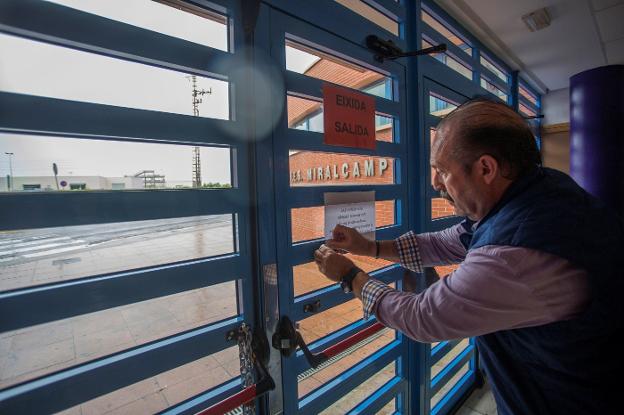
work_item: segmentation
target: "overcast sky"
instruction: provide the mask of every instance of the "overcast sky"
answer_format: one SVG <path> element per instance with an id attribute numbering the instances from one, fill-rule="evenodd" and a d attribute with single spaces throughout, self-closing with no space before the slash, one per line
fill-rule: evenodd
<path id="1" fill-rule="evenodd" d="M 0 34 L 0 90 L 27 94 L 192 115 L 191 80 L 187 74 L 111 58 L 11 36 Z M 166 176 L 167 182 L 191 182 L 192 146 L 185 146 L 85 140 L 56 137 L 37 137 L 20 135 L 0 134 L 0 174 L 5 177 L 9 172 L 9 160 L 5 152 L 13 152 L 13 174 L 18 176 L 50 175 L 52 162 L 59 165 L 59 174 L 115 176 L 130 175 L 145 169 L 152 169 Z M 227 50 L 227 29 L 225 25 L 148 0 L 60 0 L 55 2 L 223 50 Z M 198 77 L 198 89 L 212 90 L 199 106 L 200 116 L 221 119 L 229 119 L 228 82 Z M 229 150 L 202 147 L 202 178 L 204 182 L 230 183 Z"/>
<path id="2" fill-rule="evenodd" d="M 193 115 L 191 78 L 188 74 L 61 47 L 12 36 L 0 34 L 0 90 L 42 96 L 182 114 Z M 60 175 L 79 175 L 118 176 L 131 175 L 142 170 L 152 170 L 165 175 L 169 184 L 190 184 L 192 172 L 192 146 L 136 143 L 6 134 L 0 134 L 0 176 L 9 175 L 9 157 L 5 152 L 12 152 L 13 175 L 18 176 L 51 175 L 52 163 L 57 163 Z M 149 0 L 54 0 L 53 2 L 222 50 L 228 51 L 228 29 L 224 24 L 198 16 Z M 199 106 L 200 116 L 221 119 L 229 119 L 228 83 L 216 79 L 197 77 L 198 88 L 211 91 Z M 224 149 L 201 147 L 202 182 L 230 183 L 229 151 Z M 302 73 L 319 58 L 287 46 L 287 69 Z"/>

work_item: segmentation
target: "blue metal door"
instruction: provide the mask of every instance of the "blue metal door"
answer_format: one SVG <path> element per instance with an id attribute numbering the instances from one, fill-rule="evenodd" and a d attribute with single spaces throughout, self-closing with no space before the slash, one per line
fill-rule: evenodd
<path id="1" fill-rule="evenodd" d="M 132 7 L 113 2 L 59 2 L 3 1 L 0 5 L 0 25 L 4 73 L 0 103 L 0 148 L 11 157 L 0 205 L 0 412 L 8 414 L 66 412 L 193 413 L 241 389 L 239 354 L 235 338 L 225 335 L 245 323 L 255 325 L 254 282 L 253 192 L 249 134 L 242 118 L 246 78 L 237 70 L 243 61 L 243 29 L 240 3 L 227 1 L 167 2 L 134 2 Z"/>
<path id="2" fill-rule="evenodd" d="M 458 340 L 437 342 L 427 346 L 425 367 L 427 372 L 425 386 L 426 390 L 425 402 L 431 414 L 441 414 L 448 413 L 465 395 L 474 385 L 477 379 L 477 354 L 473 338 Z M 424 78 L 423 87 L 423 108 L 424 116 L 423 131 L 425 150 L 428 160 L 430 155 L 431 144 L 435 139 L 436 126 L 444 116 L 469 98 L 464 95 L 460 94 L 428 78 Z M 425 227 L 427 231 L 438 231 L 458 223 L 461 219 L 454 216 L 452 206 L 438 195 L 430 184 L 425 193 L 425 212 L 426 216 Z M 433 275 L 435 279 L 443 277 L 454 270 L 457 266 L 442 266 L 434 268 Z M 427 178 L 427 182 L 431 184 L 431 168 L 426 168 L 425 174 Z"/>
<path id="3" fill-rule="evenodd" d="M 436 230 L 458 219 L 432 216 L 434 192 L 426 186 L 429 136 L 438 119 L 435 114 L 465 98 L 433 81 L 435 73 L 424 70 L 408 79 L 425 79 L 408 92 L 406 63 L 389 60 L 378 61 L 364 43 L 371 33 L 407 51 L 405 5 L 391 0 L 365 1 L 353 10 L 336 1 L 271 0 L 260 3 L 218 0 L 136 2 L 133 7 L 107 2 L 5 0 L 0 5 L 0 43 L 5 77 L 0 92 L 1 197 L 0 212 L 0 413 L 58 412 L 195 413 L 242 391 L 249 381 L 234 333 L 244 324 L 263 329 L 269 341 L 284 316 L 293 321 L 312 353 L 343 348 L 314 370 L 300 349 L 286 357 L 272 347 L 267 365 L 277 388 L 246 413 L 307 413 L 446 413 L 475 378 L 474 353 L 471 342 L 443 342 L 430 349 L 388 329 L 379 330 L 374 319 L 363 321 L 359 302 L 316 272 L 312 253 L 323 241 L 323 208 L 325 192 L 375 191 L 377 239 L 392 239 L 411 229 Z M 322 85 L 332 83 L 375 97 L 376 150 L 325 145 L 323 139 Z M 364 258 L 352 258 L 363 270 L 401 290 L 415 277 L 396 264 Z M 420 127 L 407 112 L 425 109 L 425 123 Z M 425 143 L 416 143 L 417 129 L 424 129 Z M 421 210 L 427 216 L 424 225 L 414 219 Z M 424 89 L 424 101 L 408 101 Z"/>
<path id="4" fill-rule="evenodd" d="M 270 264 L 275 260 L 276 300 L 267 306 L 267 319 L 286 316 L 295 323 L 312 353 L 324 351 L 374 325 L 374 319 L 363 321 L 360 302 L 320 275 L 313 261 L 313 253 L 323 241 L 323 209 L 325 192 L 375 191 L 378 239 L 392 239 L 408 230 L 407 132 L 405 66 L 391 61 L 378 62 L 363 45 L 366 35 L 374 33 L 395 39 L 401 45 L 404 41 L 333 1 L 325 1 L 313 6 L 308 2 L 276 2 L 261 10 L 259 23 L 269 22 L 265 49 L 284 84 L 270 100 L 281 115 L 270 141 L 260 144 L 259 153 L 263 154 L 264 171 L 271 171 L 273 176 L 263 181 L 258 191 L 276 196 L 265 207 L 274 216 L 265 222 L 276 231 L 274 240 L 267 240 L 265 244 L 276 246 L 277 257 L 265 259 Z M 385 330 L 364 338 L 313 370 L 301 350 L 281 358 L 281 371 L 278 363 L 273 364 L 274 373 L 281 378 L 281 390 L 269 396 L 271 412 L 281 410 L 285 413 L 408 413 L 408 367 L 415 362 L 409 357 L 407 339 L 394 331 Z M 377 149 L 370 150 L 324 145 L 323 138 L 322 86 L 326 83 L 336 84 L 375 96 Z M 360 258 L 353 258 L 375 277 L 401 288 L 404 272 L 398 265 Z M 368 179 L 357 180 L 353 175 L 356 163 L 374 166 Z M 344 167 L 351 175 L 335 174 Z M 395 11 L 401 8 L 397 5 L 390 5 Z M 332 19 L 323 19 L 329 13 Z"/>

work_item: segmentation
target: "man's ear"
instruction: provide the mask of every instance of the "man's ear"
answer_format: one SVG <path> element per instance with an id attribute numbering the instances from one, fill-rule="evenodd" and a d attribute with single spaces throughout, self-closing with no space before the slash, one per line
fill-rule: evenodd
<path id="1" fill-rule="evenodd" d="M 487 154 L 483 154 L 477 161 L 476 167 L 480 178 L 481 177 L 485 184 L 491 184 L 499 173 L 499 165 L 497 160 L 493 157 Z"/>

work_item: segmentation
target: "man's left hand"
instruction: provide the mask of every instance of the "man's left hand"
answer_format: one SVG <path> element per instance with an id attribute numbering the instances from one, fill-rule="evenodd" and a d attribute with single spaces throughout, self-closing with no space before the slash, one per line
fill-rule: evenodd
<path id="1" fill-rule="evenodd" d="M 338 282 L 343 278 L 354 265 L 352 261 L 343 255 L 340 254 L 323 244 L 318 250 L 316 250 L 314 255 L 316 263 L 321 273 L 331 280 Z"/>

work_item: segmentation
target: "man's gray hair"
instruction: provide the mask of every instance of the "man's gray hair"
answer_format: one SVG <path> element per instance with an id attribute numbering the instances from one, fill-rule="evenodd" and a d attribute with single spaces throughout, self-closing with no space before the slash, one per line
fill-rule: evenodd
<path id="1" fill-rule="evenodd" d="M 482 98 L 477 98 L 464 103 L 447 115 L 439 124 L 437 129 L 444 141 L 436 144 L 450 147 L 450 156 L 463 164 L 469 172 L 472 165 L 480 156 L 487 154 L 496 159 L 500 166 L 503 177 L 513 180 L 534 170 L 541 162 L 541 156 L 534 136 L 526 120 L 506 104 Z M 452 128 L 452 134 L 446 134 Z"/>

